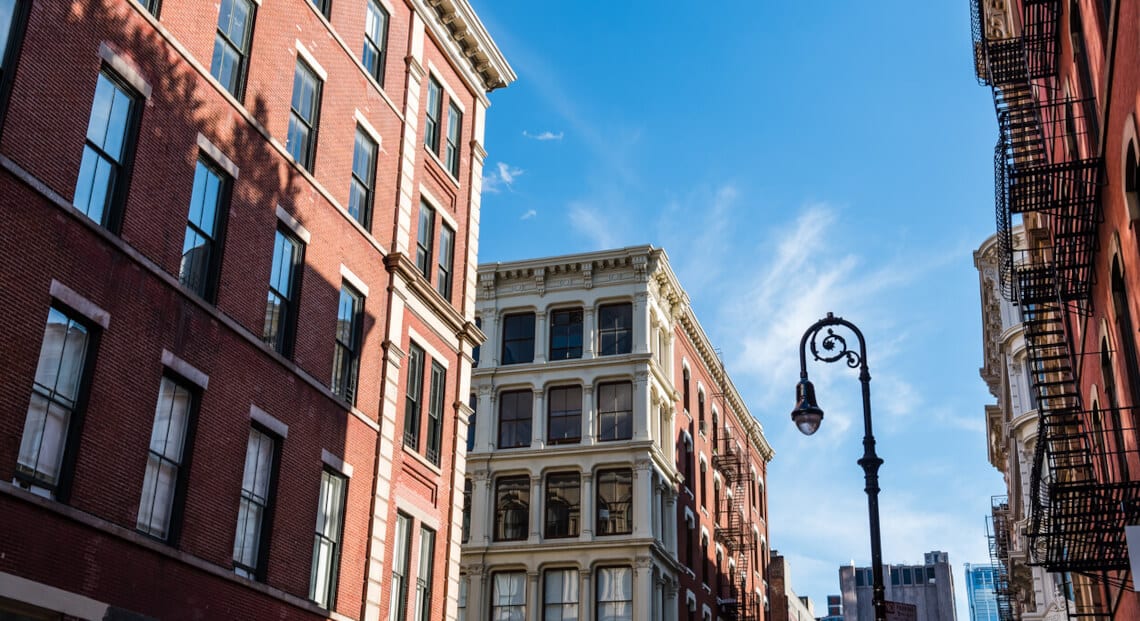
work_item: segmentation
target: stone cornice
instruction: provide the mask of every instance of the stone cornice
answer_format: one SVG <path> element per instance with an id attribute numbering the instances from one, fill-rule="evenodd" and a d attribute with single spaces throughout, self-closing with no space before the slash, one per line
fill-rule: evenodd
<path id="1" fill-rule="evenodd" d="M 472 322 L 467 320 L 452 306 L 422 277 L 414 264 L 406 254 L 400 252 L 387 255 L 384 259 L 386 269 L 406 284 L 408 290 L 439 318 L 446 326 L 451 334 L 473 347 L 482 343 L 487 338 Z"/>
<path id="2" fill-rule="evenodd" d="M 467 61 L 471 70 L 478 77 L 485 93 L 508 85 L 518 78 L 476 14 L 467 0 L 421 0 L 434 13 L 433 30 L 440 34 L 440 28 Z"/>

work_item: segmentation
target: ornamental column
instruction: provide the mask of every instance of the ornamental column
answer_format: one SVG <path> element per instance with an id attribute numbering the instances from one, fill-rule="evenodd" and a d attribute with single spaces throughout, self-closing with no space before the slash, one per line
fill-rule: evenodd
<path id="1" fill-rule="evenodd" d="M 652 577 L 652 561 L 650 557 L 646 556 L 636 558 L 634 568 L 633 621 L 658 621 L 651 618 L 653 590 Z"/>
<path id="2" fill-rule="evenodd" d="M 588 307 L 583 310 L 583 358 L 586 359 L 594 358 L 596 354 L 596 340 L 595 311 L 593 307 Z"/>
<path id="3" fill-rule="evenodd" d="M 650 396 L 648 388 L 648 379 L 649 375 L 647 371 L 638 371 L 633 382 L 632 421 L 633 441 L 651 441 L 650 432 L 649 418 L 651 415 L 651 409 Z"/>
<path id="4" fill-rule="evenodd" d="M 592 480 L 592 472 L 584 472 L 582 475 L 582 488 L 580 520 L 581 530 L 580 541 L 589 541 L 593 540 L 593 529 L 595 517 L 594 503 L 595 499 Z"/>
<path id="5" fill-rule="evenodd" d="M 545 430 L 546 424 L 546 411 L 544 405 L 544 391 L 541 387 L 533 391 L 532 418 L 532 431 L 531 448 L 536 450 L 544 448 L 546 436 Z"/>
<path id="6" fill-rule="evenodd" d="M 594 385 L 588 384 L 583 386 L 582 391 L 582 428 L 581 436 L 583 445 L 593 445 L 596 441 L 596 402 L 594 398 Z"/>
<path id="7" fill-rule="evenodd" d="M 547 349 L 546 345 L 548 341 L 547 318 L 547 312 L 538 310 L 535 314 L 535 322 L 536 330 L 534 342 L 534 362 L 540 364 L 545 363 L 547 359 Z"/>
<path id="8" fill-rule="evenodd" d="M 591 569 L 587 568 L 579 570 L 580 581 L 578 598 L 580 615 L 579 619 L 590 619 L 594 618 L 593 612 L 595 596 L 591 586 L 591 580 L 592 576 Z"/>
<path id="9" fill-rule="evenodd" d="M 474 545 L 487 545 L 490 540 L 490 513 L 489 509 L 491 496 L 490 473 L 487 469 L 479 469 L 472 473 L 473 483 L 469 541 Z"/>
<path id="10" fill-rule="evenodd" d="M 527 571 L 527 594 L 526 617 L 527 621 L 540 621 L 541 617 L 540 612 L 541 607 L 539 597 L 539 573 L 536 571 Z"/>
<path id="11" fill-rule="evenodd" d="M 648 292 L 638 292 L 634 297 L 632 318 L 633 324 L 632 328 L 633 334 L 633 353 L 649 353 L 649 333 L 651 329 L 650 311 L 648 301 Z"/>
<path id="12" fill-rule="evenodd" d="M 529 523 L 530 521 L 529 543 L 537 543 L 541 540 L 542 510 L 542 477 L 539 475 L 531 475 L 530 480 L 531 484 L 530 513 Z"/>
<path id="13" fill-rule="evenodd" d="M 633 497 L 632 502 L 633 538 L 652 538 L 651 528 L 652 516 L 651 462 L 647 459 L 639 459 L 635 464 L 633 472 Z"/>

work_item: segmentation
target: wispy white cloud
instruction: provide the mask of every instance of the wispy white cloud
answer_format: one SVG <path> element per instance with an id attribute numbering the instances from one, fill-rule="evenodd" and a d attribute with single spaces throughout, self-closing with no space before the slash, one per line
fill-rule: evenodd
<path id="1" fill-rule="evenodd" d="M 537 133 L 532 133 L 526 130 L 522 130 L 522 136 L 539 141 L 561 141 L 564 136 L 564 132 L 562 131 L 555 133 L 551 131 L 547 130 Z"/>
<path id="2" fill-rule="evenodd" d="M 519 218 L 522 220 L 528 220 L 536 217 L 538 212 L 534 209 L 529 209 Z"/>
<path id="3" fill-rule="evenodd" d="M 524 170 L 510 165 L 504 162 L 498 162 L 495 169 L 493 169 L 483 177 L 483 191 L 490 193 L 500 193 L 504 188 L 511 190 L 514 182 L 518 177 L 524 174 Z"/>
<path id="4" fill-rule="evenodd" d="M 577 201 L 570 204 L 568 210 L 568 216 L 571 227 L 578 233 L 585 237 L 593 249 L 602 249 L 615 247 L 619 245 L 615 231 L 620 229 L 614 226 L 614 221 L 603 210 L 581 201 Z"/>

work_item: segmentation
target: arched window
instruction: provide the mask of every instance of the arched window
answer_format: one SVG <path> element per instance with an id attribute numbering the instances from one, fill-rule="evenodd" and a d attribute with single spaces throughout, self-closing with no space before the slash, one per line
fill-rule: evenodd
<path id="1" fill-rule="evenodd" d="M 683 367 L 683 376 L 682 380 L 683 388 L 682 392 L 683 396 L 683 408 L 686 413 L 690 412 L 690 390 L 691 374 L 688 367 Z"/>
<path id="2" fill-rule="evenodd" d="M 1073 58 L 1081 90 L 1080 97 L 1084 102 L 1083 110 L 1088 134 L 1088 148 L 1090 152 L 1094 151 L 1098 148 L 1099 140 L 1099 135 L 1096 98 L 1097 94 L 1093 85 L 1089 65 L 1080 8 L 1078 0 L 1070 0 L 1069 12 L 1070 39 L 1072 46 Z"/>
<path id="3" fill-rule="evenodd" d="M 1140 218 L 1140 154 L 1138 154 L 1136 140 L 1131 140 L 1125 157 L 1124 180 L 1124 188 L 1127 206 L 1130 216 L 1134 219 Z"/>
<path id="4" fill-rule="evenodd" d="M 699 430 L 702 434 L 705 433 L 706 424 L 705 417 L 705 395 L 703 389 L 698 388 L 698 426 Z"/>
<path id="5" fill-rule="evenodd" d="M 1131 405 L 1135 405 L 1140 393 L 1140 362 L 1138 362 L 1134 325 L 1131 314 L 1130 300 L 1120 264 L 1119 257 L 1115 257 L 1112 266 L 1111 285 L 1115 320 L 1128 378 L 1128 392 Z M 1135 424 L 1132 430 L 1135 434 Z"/>
<path id="6" fill-rule="evenodd" d="M 1102 339 L 1101 344 L 1100 364 L 1104 386 L 1105 398 L 1108 399 L 1109 405 L 1114 445 L 1108 449 L 1116 456 L 1118 482 L 1128 480 L 1128 467 L 1120 411 L 1117 396 L 1116 381 L 1107 339 Z"/>
<path id="7" fill-rule="evenodd" d="M 719 451 L 720 446 L 719 443 L 719 418 L 718 413 L 714 410 L 712 414 L 712 443 L 714 451 Z"/>

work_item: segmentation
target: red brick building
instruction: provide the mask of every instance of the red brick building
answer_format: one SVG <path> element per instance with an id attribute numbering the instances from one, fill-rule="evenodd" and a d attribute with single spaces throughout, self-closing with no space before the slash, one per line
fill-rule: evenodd
<path id="1" fill-rule="evenodd" d="M 995 581 L 1003 617 L 1040 615 L 1025 602 L 1042 601 L 1027 590 L 1048 588 L 1023 580 L 1029 563 L 1053 573 L 1070 618 L 1140 619 L 1140 601 L 1133 592 L 1130 559 L 1125 527 L 1140 524 L 1140 422 L 1135 405 L 1140 396 L 1140 353 L 1136 350 L 1140 320 L 1140 197 L 1140 3 L 1122 0 L 1021 0 L 993 2 L 974 0 L 974 55 L 980 80 L 992 88 L 1000 133 L 995 158 L 999 267 L 1002 292 L 1019 306 L 1027 356 L 1024 372 L 1031 389 L 1028 410 L 1035 410 L 1039 430 L 1031 447 L 1032 467 L 1020 475 L 1030 480 L 1024 495 L 1017 480 L 1010 481 L 1010 503 L 994 502 L 995 541 L 1028 541 L 1029 559 L 998 546 L 999 571 Z M 1009 520 L 1009 506 L 1028 508 L 1026 521 Z"/>
<path id="2" fill-rule="evenodd" d="M 0 273 L 0 311 L 8 321 L 0 347 L 0 618 L 319 619 L 437 619 L 454 616 L 457 598 L 461 493 L 472 347 L 483 339 L 472 321 L 487 92 L 513 82 L 514 74 L 465 0 L 88 0 L 0 0 L 0 227 L 8 260 Z"/>

